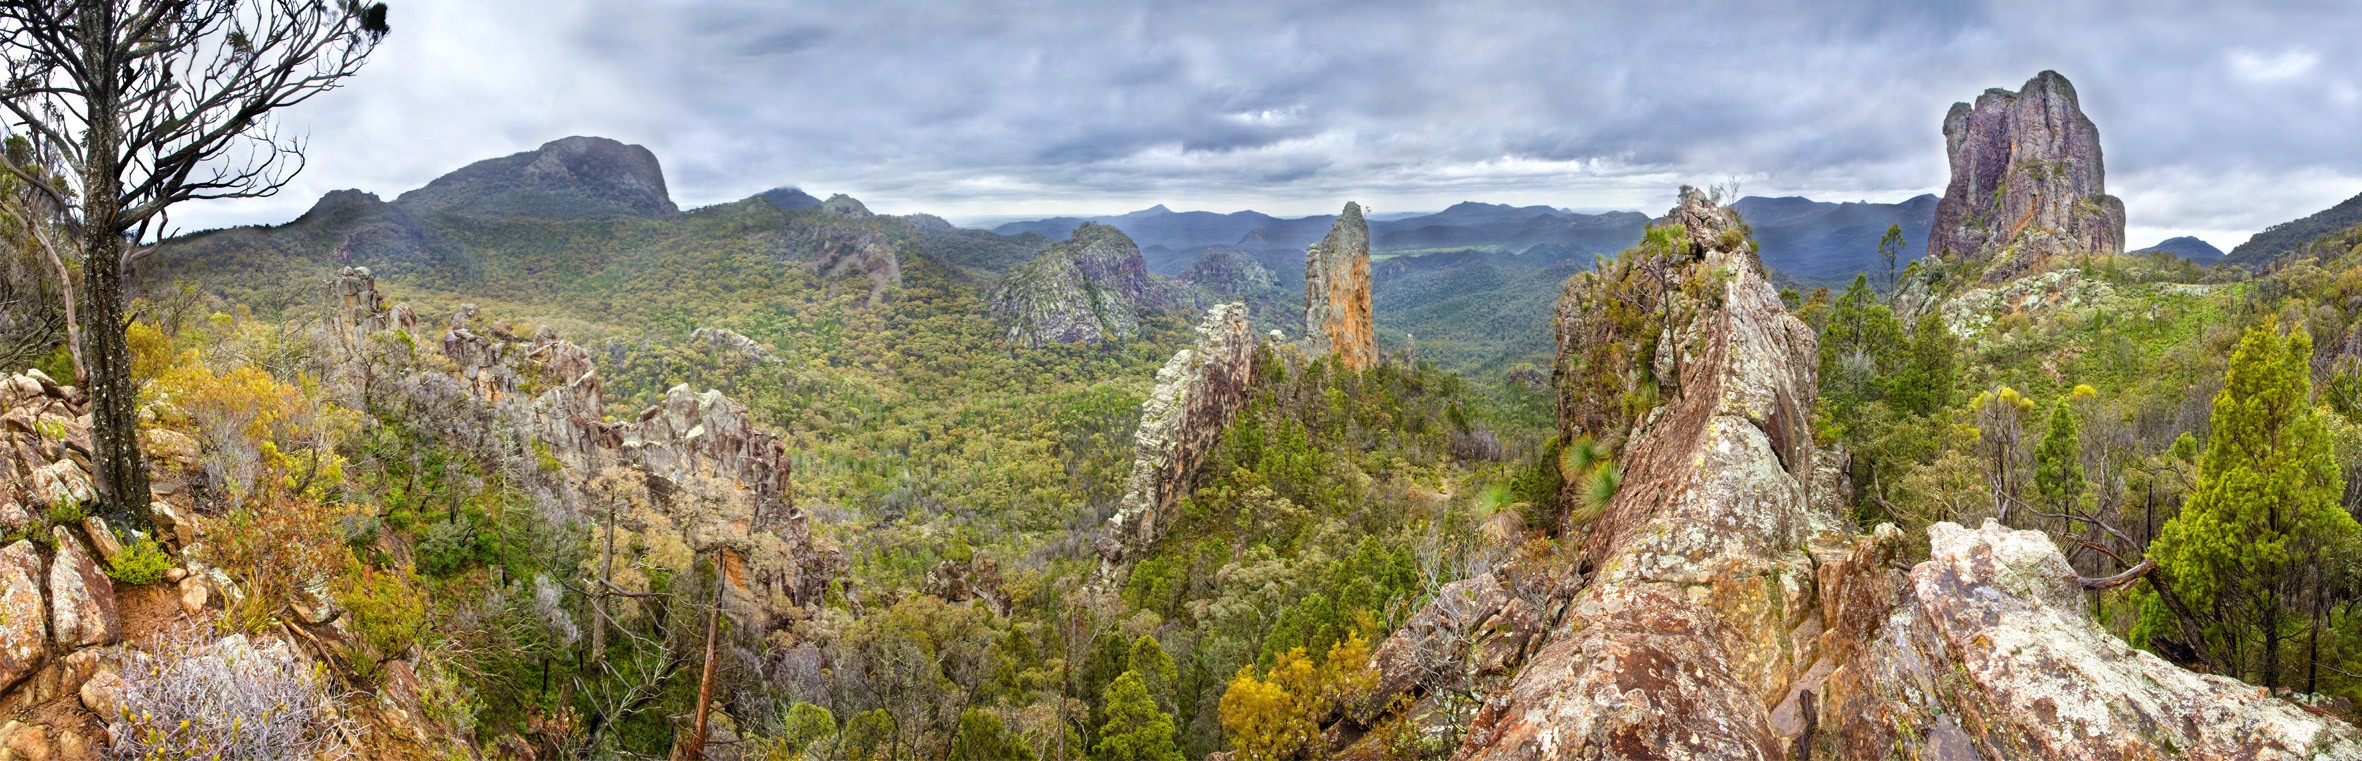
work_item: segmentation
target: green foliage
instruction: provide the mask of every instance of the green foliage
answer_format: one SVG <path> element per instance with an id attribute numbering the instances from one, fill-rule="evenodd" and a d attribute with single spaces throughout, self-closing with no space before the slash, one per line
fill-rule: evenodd
<path id="1" fill-rule="evenodd" d="M 2049 417 L 2047 431 L 2036 452 L 2035 486 L 2055 511 L 2064 512 L 2074 507 L 2082 495 L 2086 484 L 2081 459 L 2081 445 L 2076 420 L 2067 400 L 2061 399 L 2054 404 Z"/>
<path id="2" fill-rule="evenodd" d="M 376 680 L 385 661 L 407 657 L 427 625 L 428 605 L 424 593 L 399 571 L 380 571 L 360 565 L 340 577 L 333 589 L 337 603 L 348 612 L 344 627 L 353 634 L 346 658 L 365 679 Z"/>
<path id="3" fill-rule="evenodd" d="M 152 539 L 142 538 L 125 547 L 109 564 L 106 572 L 109 577 L 118 582 L 135 586 L 155 583 L 162 580 L 166 571 L 174 565 L 174 558 Z"/>
<path id="4" fill-rule="evenodd" d="M 950 761 L 1033 761 L 1036 757 L 1034 750 L 1008 729 L 1000 717 L 992 713 L 971 708 L 962 714 L 956 736 L 951 744 Z"/>
<path id="5" fill-rule="evenodd" d="M 2210 440 L 2202 456 L 2196 488 L 2182 513 L 2167 523 L 2150 552 L 2174 593 L 2198 614 L 2199 642 L 2192 643 L 2225 670 L 2271 687 L 2286 683 L 2287 644 L 2309 619 L 2315 627 L 2323 623 L 2309 613 L 2301 584 L 2309 573 L 2350 560 L 2359 529 L 2339 502 L 2345 483 L 2319 410 L 2309 402 L 2311 338 L 2301 330 L 2283 333 L 2269 322 L 2248 330 L 2231 359 L 2224 385 L 2214 401 Z"/>
<path id="6" fill-rule="evenodd" d="M 1176 743 L 1173 719 L 1159 707 L 1140 673 L 1127 670 L 1117 677 L 1102 696 L 1103 711 L 1107 718 L 1099 733 L 1100 739 L 1094 747 L 1095 758 L 1105 761 L 1180 761 L 1182 755 Z"/>
<path id="7" fill-rule="evenodd" d="M 417 549 L 417 561 L 420 572 L 431 575 L 443 576 L 455 573 L 471 564 L 476 556 L 476 533 L 474 527 L 463 519 L 437 522 L 428 526 L 421 534 Z"/>
<path id="8" fill-rule="evenodd" d="M 1959 382 L 1960 346 L 1957 338 L 1938 314 L 1932 310 L 1913 324 L 1909 346 L 1905 351 L 1901 369 L 1892 376 L 1886 392 L 1886 399 L 1898 409 L 1911 415 L 1924 416 L 1932 415 L 1954 403 Z"/>

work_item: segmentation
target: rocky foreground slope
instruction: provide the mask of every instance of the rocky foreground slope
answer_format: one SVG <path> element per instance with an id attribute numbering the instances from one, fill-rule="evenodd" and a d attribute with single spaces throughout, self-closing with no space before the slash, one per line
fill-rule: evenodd
<path id="1" fill-rule="evenodd" d="M 1375 651 L 1381 689 L 1362 706 L 1416 704 L 1474 673 L 1516 674 L 1502 683 L 1473 682 L 1482 705 L 1454 757 L 1461 759 L 2163 759 L 2362 759 L 2362 732 L 2233 680 L 2190 673 L 2113 638 L 2090 619 L 2079 598 L 2084 583 L 2042 533 L 1936 525 L 1931 558 L 1906 572 L 1892 565 L 1901 537 L 1890 525 L 1858 533 L 1814 491 L 1815 451 L 1809 425 L 1817 357 L 1813 332 L 1784 309 L 1728 213 L 1691 191 L 1660 225 L 1679 225 L 1679 274 L 1704 288 L 1677 288 L 1660 307 L 1669 318 L 1652 361 L 1671 383 L 1660 406 L 1636 418 L 1620 452 L 1625 482 L 1587 529 L 1583 553 L 1557 570 L 1563 585 L 1535 596 L 1497 573 L 1455 586 Z M 1381 718 L 1372 709 L 1344 717 L 1331 736 L 1342 744 Z"/>

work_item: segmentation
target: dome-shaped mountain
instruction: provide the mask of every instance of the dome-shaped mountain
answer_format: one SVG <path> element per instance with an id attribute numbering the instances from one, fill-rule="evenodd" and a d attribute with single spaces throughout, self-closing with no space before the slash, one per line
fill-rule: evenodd
<path id="1" fill-rule="evenodd" d="M 575 136 L 552 141 L 532 151 L 476 162 L 400 196 L 395 203 L 419 212 L 445 212 L 477 216 L 509 216 L 571 218 L 649 217 L 676 218 L 681 213 L 669 196 L 660 163 L 648 149 L 606 138 Z"/>
<path id="2" fill-rule="evenodd" d="M 1137 335 L 1142 316 L 1174 308 L 1181 300 L 1170 285 L 1150 274 L 1138 246 L 1120 230 L 1106 224 L 1081 223 L 1068 240 L 1047 247 L 1042 253 L 1010 271 L 992 291 L 992 311 L 1008 324 L 1011 340 L 1031 346 L 1115 341 Z"/>

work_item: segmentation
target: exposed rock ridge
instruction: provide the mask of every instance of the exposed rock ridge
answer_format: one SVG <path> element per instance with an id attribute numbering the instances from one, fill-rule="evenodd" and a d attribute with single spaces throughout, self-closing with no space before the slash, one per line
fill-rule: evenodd
<path id="1" fill-rule="evenodd" d="M 839 560 L 833 548 L 811 536 L 808 518 L 791 497 L 791 464 L 782 437 L 755 427 L 746 407 L 715 389 L 698 394 L 682 384 L 669 389 L 658 403 L 619 423 L 605 420 L 606 404 L 591 352 L 543 328 L 530 339 L 518 339 L 504 322 L 493 325 L 488 335 L 474 333 L 475 307 L 464 304 L 439 343 L 444 355 L 458 365 L 457 390 L 507 420 L 510 427 L 561 465 L 571 488 L 605 468 L 618 465 L 678 486 L 698 477 L 721 478 L 736 485 L 751 504 L 738 532 L 784 555 L 788 560 L 747 569 L 734 567 L 733 580 L 744 584 L 757 600 L 783 600 L 799 606 L 815 603 Z M 430 386 L 440 375 L 422 374 Z M 369 304 L 373 293 L 357 297 Z"/>
<path id="2" fill-rule="evenodd" d="M 1181 300 L 1170 285 L 1150 275 L 1143 254 L 1130 238 L 1112 226 L 1085 222 L 1065 241 L 1047 247 L 1039 255 L 1011 270 L 993 290 L 990 299 L 993 312 L 1007 324 L 1010 341 L 1034 347 L 1079 343 L 1096 344 L 1125 340 L 1138 334 L 1143 316 L 1177 307 Z"/>
<path id="3" fill-rule="evenodd" d="M 1171 510 L 1187 491 L 1195 470 L 1247 401 L 1256 343 L 1244 304 L 1232 303 L 1214 306 L 1197 328 L 1197 343 L 1179 351 L 1158 371 L 1157 385 L 1144 404 L 1136 434 L 1135 455 L 1124 493 L 1095 548 L 1102 559 L 1092 585 L 1105 592 L 1114 589 L 1137 556 L 1161 537 L 1171 518 Z"/>
<path id="4" fill-rule="evenodd" d="M 2082 112 L 2073 86 L 2055 71 L 2043 71 L 2016 92 L 1990 88 L 1972 104 L 1956 102 L 1942 122 L 1952 176 L 1937 209 L 1928 250 L 1944 261 L 1968 265 L 1987 282 L 2002 281 L 2032 268 L 2045 258 L 2072 253 L 2123 253 L 2125 218 L 2122 201 L 2106 194 L 2101 148 L 2097 128 Z"/>
<path id="5" fill-rule="evenodd" d="M 1849 531 L 1816 489 L 1841 488 L 1835 461 L 1813 448 L 1805 412 L 1812 408 L 1817 353 L 1810 329 L 1785 312 L 1739 236 L 1726 236 L 1722 212 L 1692 192 L 1662 223 L 1683 223 L 1700 266 L 1682 272 L 1719 285 L 1711 299 L 1667 312 L 1694 315 L 1667 325 L 1656 359 L 1660 371 L 1679 371 L 1668 401 L 1637 421 L 1619 459 L 1626 478 L 1587 536 L 1594 573 L 1508 686 L 1487 697 L 1456 756 L 1461 759 L 2083 759 L 2362 759 L 2362 735 L 2354 727 L 2231 679 L 2194 674 L 2126 645 L 2090 620 L 2074 568 L 2042 533 L 1935 525 L 1930 559 L 1905 573 L 1893 565 L 1903 537 L 1889 524 L 1866 534 Z M 1423 612 L 1378 651 L 1381 669 L 1435 659 L 1395 651 L 1428 647 L 1430 629 L 1517 608 L 1497 595 L 1463 594 L 1463 610 Z"/>
<path id="6" fill-rule="evenodd" d="M 1307 248 L 1305 298 L 1306 317 L 1304 329 L 1310 356 L 1317 357 L 1334 354 L 1342 368 L 1359 372 L 1378 361 L 1372 315 L 1369 229 L 1358 203 L 1348 202 L 1324 239 Z"/>
<path id="7" fill-rule="evenodd" d="M 1816 340 L 1810 328 L 1786 312 L 1743 236 L 1723 235 L 1741 222 L 1694 190 L 1660 224 L 1685 226 L 1694 267 L 1685 271 L 1721 282 L 1699 305 L 1666 305 L 1667 313 L 1693 315 L 1667 327 L 1655 363 L 1678 379 L 1665 406 L 1639 421 L 1620 458 L 1626 479 L 1594 526 L 1588 545 L 1597 573 L 1575 598 L 1570 613 L 1510 685 L 1481 711 L 1459 754 L 1460 758 L 1781 758 L 1770 714 L 1814 661 L 1818 623 L 1809 599 L 1814 579 L 1806 538 L 1836 522 L 1812 509 L 1808 495 L 1814 461 L 1808 424 L 1815 382 Z"/>

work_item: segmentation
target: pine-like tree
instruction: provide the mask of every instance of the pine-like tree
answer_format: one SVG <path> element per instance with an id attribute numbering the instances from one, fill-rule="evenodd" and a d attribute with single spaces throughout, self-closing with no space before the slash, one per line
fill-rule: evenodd
<path id="1" fill-rule="evenodd" d="M 2284 332 L 2268 323 L 2249 330 L 2232 357 L 2224 386 L 2214 400 L 2209 441 L 2200 462 L 2196 487 L 2182 514 L 2167 522 L 2149 551 L 2170 590 L 2184 603 L 2200 654 L 2219 670 L 2274 687 L 2285 683 L 2284 652 L 2291 639 L 2307 633 L 2308 619 L 2314 619 L 2308 595 L 2320 595 L 2321 570 L 2349 551 L 2362 531 L 2338 503 L 2345 484 L 2322 415 L 2309 399 L 2311 338 L 2303 329 Z"/>
<path id="2" fill-rule="evenodd" d="M 1105 761 L 1181 761 L 1182 756 L 1175 738 L 1176 730 L 1172 717 L 1158 707 L 1141 675 L 1133 671 L 1125 671 L 1111 684 L 1103 695 L 1104 710 L 1107 720 L 1100 730 L 1100 738 L 1094 749 L 1096 758 Z"/>
<path id="3" fill-rule="evenodd" d="M 2048 429 L 2036 452 L 2035 486 L 2053 511 L 2064 513 L 2071 509 L 2080 498 L 2086 486 L 2080 455 L 2081 445 L 2077 423 L 2066 400 L 2062 399 L 2055 403 L 2048 420 Z"/>

